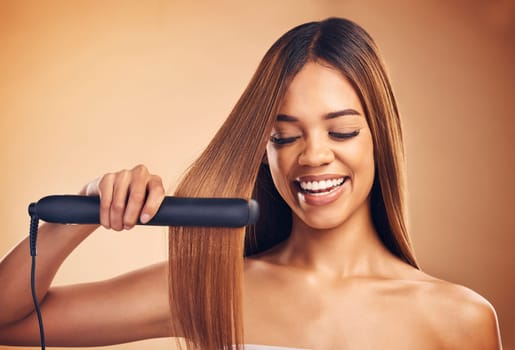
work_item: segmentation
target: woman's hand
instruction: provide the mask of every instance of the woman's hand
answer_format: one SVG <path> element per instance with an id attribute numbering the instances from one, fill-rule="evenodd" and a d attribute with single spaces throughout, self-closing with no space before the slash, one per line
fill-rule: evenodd
<path id="1" fill-rule="evenodd" d="M 107 345 L 158 337 L 170 336 L 170 314 L 168 297 L 167 264 L 163 263 L 108 280 L 60 287 L 50 287 L 57 271 L 68 255 L 87 237 L 96 229 L 99 225 L 69 225 L 45 223 L 40 226 L 38 236 L 38 246 L 43 253 L 38 256 L 38 268 L 35 276 L 36 292 L 44 319 L 47 345 L 58 346 L 90 346 Z M 165 195 L 161 178 L 150 174 L 145 166 L 139 165 L 132 169 L 106 174 L 84 186 L 80 195 L 98 195 L 101 199 L 100 219 L 102 226 L 116 230 L 134 227 L 139 216 L 141 222 L 147 222 L 155 215 Z M 28 283 L 31 270 L 29 253 L 29 239 L 25 238 L 0 261 L 0 344 L 21 345 L 36 345 L 39 341 L 39 335 L 32 297 Z"/>
<path id="2" fill-rule="evenodd" d="M 131 229 L 137 222 L 139 217 L 140 223 L 146 223 L 156 214 L 165 196 L 165 192 L 162 180 L 159 176 L 150 174 L 147 168 L 143 165 L 138 165 L 130 170 L 123 170 L 112 173 L 108 173 L 96 179 L 89 183 L 81 190 L 80 194 L 85 195 L 99 195 L 101 200 L 100 209 L 100 222 L 103 227 L 119 231 L 125 229 Z"/>

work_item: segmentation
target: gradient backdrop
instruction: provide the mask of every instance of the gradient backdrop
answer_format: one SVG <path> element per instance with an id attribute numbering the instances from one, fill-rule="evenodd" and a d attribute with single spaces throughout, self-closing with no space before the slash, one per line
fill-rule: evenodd
<path id="1" fill-rule="evenodd" d="M 513 2 L 496 0 L 419 1 L 385 0 L 309 1 L 305 0 L 261 1 L 32 1 L 0 0 L 0 195 L 0 255 L 4 254 L 28 233 L 27 204 L 47 194 L 75 193 L 87 182 L 104 173 L 144 163 L 172 188 L 178 177 L 212 137 L 240 95 L 265 51 L 281 34 L 296 24 L 340 15 L 359 22 L 372 34 L 384 54 L 398 99 L 405 126 L 408 156 L 411 232 L 422 268 L 433 275 L 470 287 L 488 298 L 497 309 L 506 349 L 515 349 L 514 203 L 515 187 L 513 179 L 515 139 L 515 7 Z M 100 230 L 83 243 L 66 262 L 56 279 L 59 284 L 102 279 L 166 258 L 165 229 L 141 228 L 119 233 Z M 174 348 L 170 339 L 120 345 L 112 349 L 155 349 Z"/>

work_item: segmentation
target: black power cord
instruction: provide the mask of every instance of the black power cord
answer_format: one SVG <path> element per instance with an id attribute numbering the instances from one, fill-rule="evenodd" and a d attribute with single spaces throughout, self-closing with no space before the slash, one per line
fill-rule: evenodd
<path id="1" fill-rule="evenodd" d="M 40 335 L 41 350 L 45 350 L 45 338 L 43 322 L 40 308 L 37 296 L 35 283 L 36 267 L 36 260 L 37 252 L 36 248 L 38 228 L 39 222 L 39 218 L 36 212 L 34 202 L 29 207 L 29 214 L 31 218 L 30 225 L 29 239 L 30 241 L 30 254 L 32 258 L 31 269 L 31 288 L 32 296 L 38 320 Z"/>

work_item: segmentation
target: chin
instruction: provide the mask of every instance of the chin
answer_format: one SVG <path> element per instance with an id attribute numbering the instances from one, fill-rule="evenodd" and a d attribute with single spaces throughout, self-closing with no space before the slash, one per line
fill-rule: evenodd
<path id="1" fill-rule="evenodd" d="M 300 216 L 299 219 L 301 221 L 307 226 L 313 229 L 320 230 L 327 230 L 336 228 L 342 225 L 346 220 L 346 216 L 343 214 L 339 214 L 331 215 L 328 213 L 320 214 L 322 213 L 312 213 L 314 214 Z"/>

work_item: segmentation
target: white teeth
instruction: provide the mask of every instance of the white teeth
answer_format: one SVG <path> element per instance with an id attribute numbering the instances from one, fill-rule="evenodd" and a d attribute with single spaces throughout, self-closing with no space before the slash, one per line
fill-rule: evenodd
<path id="1" fill-rule="evenodd" d="M 313 191 L 326 190 L 340 185 L 344 182 L 344 178 L 343 177 L 341 178 L 329 180 L 315 181 L 301 181 L 300 184 L 301 189 L 306 190 Z"/>

